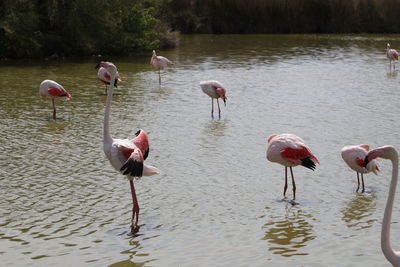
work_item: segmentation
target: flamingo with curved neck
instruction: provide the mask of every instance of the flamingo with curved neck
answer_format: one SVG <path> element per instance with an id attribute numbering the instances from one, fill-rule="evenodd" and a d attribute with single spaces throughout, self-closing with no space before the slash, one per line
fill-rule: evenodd
<path id="1" fill-rule="evenodd" d="M 147 157 L 149 153 L 149 143 L 147 134 L 142 130 L 137 131 L 133 139 L 113 139 L 110 132 L 110 114 L 114 85 L 114 83 L 110 83 L 106 101 L 103 128 L 103 149 L 112 166 L 123 174 L 126 175 L 130 183 L 133 204 L 132 213 L 132 232 L 136 232 L 139 228 L 138 224 L 139 212 L 139 206 L 133 181 L 135 177 L 148 176 L 158 174 L 159 170 L 155 167 L 144 164 L 144 161 Z M 100 62 L 97 66 L 107 69 L 111 77 L 110 81 L 114 81 L 118 73 L 115 65 L 110 62 Z"/>
<path id="2" fill-rule="evenodd" d="M 364 166 L 367 166 L 370 161 L 378 157 L 390 160 L 392 163 L 392 177 L 390 185 L 388 197 L 385 209 L 384 214 L 382 225 L 381 236 L 381 248 L 383 253 L 388 261 L 394 266 L 399 267 L 400 265 L 400 251 L 396 251 L 392 248 L 391 243 L 390 235 L 391 227 L 391 219 L 396 188 L 398 179 L 398 164 L 399 166 L 398 154 L 393 146 L 385 146 L 372 150 L 368 153 L 364 161 Z"/>

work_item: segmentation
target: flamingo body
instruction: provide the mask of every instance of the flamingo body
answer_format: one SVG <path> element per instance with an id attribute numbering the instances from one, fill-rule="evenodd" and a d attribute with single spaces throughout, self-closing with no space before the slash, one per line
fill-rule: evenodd
<path id="1" fill-rule="evenodd" d="M 212 99 L 212 106 L 211 115 L 213 116 L 214 107 L 213 106 L 213 99 L 217 99 L 218 108 L 219 114 L 220 116 L 220 109 L 218 99 L 221 98 L 224 102 L 225 106 L 227 98 L 226 95 L 226 90 L 223 85 L 219 82 L 214 80 L 210 80 L 208 81 L 204 81 L 200 82 L 200 86 L 202 91 L 206 94 Z"/>
<path id="2" fill-rule="evenodd" d="M 55 99 L 61 97 L 66 97 L 68 100 L 72 98 L 71 94 L 65 90 L 63 86 L 56 82 L 52 80 L 45 80 L 41 82 L 39 89 L 39 95 L 43 97 L 49 97 L 52 99 L 53 111 L 53 119 L 56 120 L 56 114 Z"/>
<path id="3" fill-rule="evenodd" d="M 161 85 L 161 74 L 160 70 L 164 69 L 166 67 L 171 66 L 175 66 L 173 65 L 175 64 L 165 57 L 161 56 L 157 56 L 155 50 L 153 50 L 153 53 L 150 62 L 153 68 L 159 71 L 159 82 Z"/>
<path id="4" fill-rule="evenodd" d="M 268 137 L 268 146 L 266 154 L 267 160 L 278 163 L 285 166 L 285 182 L 284 191 L 283 195 L 286 196 L 287 184 L 287 168 L 289 167 L 291 173 L 293 192 L 293 200 L 295 199 L 296 191 L 296 187 L 292 167 L 296 166 L 301 165 L 314 171 L 316 164 L 314 163 L 319 163 L 319 160 L 314 156 L 301 138 L 293 134 L 281 134 L 277 135 L 275 134 Z"/>
<path id="5" fill-rule="evenodd" d="M 395 69 L 395 60 L 398 60 L 398 56 L 399 56 L 398 52 L 394 49 L 392 49 L 391 50 L 390 45 L 388 42 L 387 45 L 386 55 L 389 60 L 390 64 L 390 71 L 391 69 L 391 64 L 393 60 L 394 62 L 394 71 Z"/>
<path id="6" fill-rule="evenodd" d="M 105 68 L 101 67 L 99 67 L 97 75 L 99 80 L 105 84 L 108 85 L 110 84 L 110 80 L 111 80 L 110 74 Z M 117 83 L 123 80 L 121 78 L 118 73 L 117 71 L 116 77 L 114 82 L 114 86 L 117 86 Z"/>
<path id="7" fill-rule="evenodd" d="M 365 174 L 368 173 L 372 172 L 376 174 L 380 171 L 379 167 L 376 161 L 372 160 L 368 166 L 368 168 L 363 166 L 363 164 L 364 160 L 368 153 L 369 147 L 368 145 L 362 144 L 360 145 L 351 145 L 343 147 L 341 151 L 341 155 L 346 164 L 353 170 L 359 173 Z"/>

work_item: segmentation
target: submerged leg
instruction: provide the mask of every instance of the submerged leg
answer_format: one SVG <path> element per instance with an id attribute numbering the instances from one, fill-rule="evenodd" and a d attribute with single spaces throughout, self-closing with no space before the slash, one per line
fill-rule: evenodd
<path id="1" fill-rule="evenodd" d="M 285 167 L 285 179 L 284 192 L 283 194 L 285 199 L 286 196 L 286 191 L 288 186 L 287 183 L 287 167 Z"/>
<path id="2" fill-rule="evenodd" d="M 132 223 L 131 227 L 132 229 L 136 229 L 138 227 L 139 211 L 139 205 L 137 199 L 135 190 L 134 185 L 132 180 L 128 181 L 130 182 L 131 191 L 133 204 L 132 215 Z"/>
<path id="3" fill-rule="evenodd" d="M 362 193 L 364 193 L 365 192 L 365 188 L 363 174 L 361 173 L 362 187 Z"/>
<path id="4" fill-rule="evenodd" d="M 161 73 L 159 68 L 159 84 L 161 84 Z"/>
<path id="5" fill-rule="evenodd" d="M 55 102 L 54 98 L 52 98 L 53 112 L 53 120 L 56 120 L 56 111 Z"/>
<path id="6" fill-rule="evenodd" d="M 296 196 L 296 187 L 293 173 L 292 168 L 293 167 L 289 167 L 290 169 L 292 179 L 293 195 L 293 200 L 295 200 Z"/>

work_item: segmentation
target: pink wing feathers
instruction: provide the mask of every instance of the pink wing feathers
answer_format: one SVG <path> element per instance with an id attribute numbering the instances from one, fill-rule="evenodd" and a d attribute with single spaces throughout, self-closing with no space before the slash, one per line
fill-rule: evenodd
<path id="1" fill-rule="evenodd" d="M 69 99 L 71 99 L 71 97 L 72 97 L 70 93 L 65 90 L 61 88 L 54 87 L 50 87 L 49 89 L 48 87 L 48 93 L 53 97 L 58 97 L 65 96 Z"/>
<path id="2" fill-rule="evenodd" d="M 309 168 L 313 170 L 315 169 L 315 162 L 319 164 L 319 160 L 311 153 L 307 147 L 302 146 L 299 148 L 287 148 L 283 149 L 280 153 L 283 158 L 297 165 L 301 165 L 305 167 Z"/>

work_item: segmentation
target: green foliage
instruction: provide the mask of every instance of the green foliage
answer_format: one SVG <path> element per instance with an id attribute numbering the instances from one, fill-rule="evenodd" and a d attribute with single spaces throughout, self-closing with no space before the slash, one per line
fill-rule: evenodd
<path id="1" fill-rule="evenodd" d="M 125 55 L 141 51 L 146 51 L 158 48 L 163 41 L 168 35 L 168 29 L 156 16 L 168 1 L 144 0 L 1 0 L 0 5 L 0 58 L 45 57 L 84 56 L 96 54 L 114 54 Z"/>

